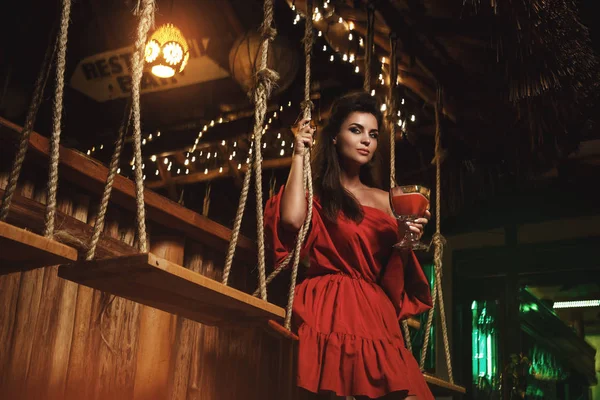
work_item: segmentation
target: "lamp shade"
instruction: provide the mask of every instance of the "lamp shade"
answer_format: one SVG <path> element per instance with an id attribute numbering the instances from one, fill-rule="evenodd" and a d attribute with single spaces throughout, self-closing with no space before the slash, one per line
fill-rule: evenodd
<path id="1" fill-rule="evenodd" d="M 254 77 L 259 68 L 262 51 L 261 47 L 263 39 L 259 33 L 255 31 L 248 31 L 237 39 L 230 50 L 229 57 L 229 64 L 231 75 L 240 85 L 244 91 L 248 92 L 252 87 L 254 83 Z M 297 50 L 284 36 L 277 35 L 269 47 L 267 64 L 268 68 L 275 70 L 279 75 L 276 88 L 274 89 L 274 93 L 278 93 L 283 91 L 291 85 L 298 71 L 299 67 L 298 61 L 299 57 Z"/>
<path id="2" fill-rule="evenodd" d="M 181 73 L 184 69 L 189 59 L 189 47 L 185 38 L 180 30 L 172 24 L 164 24 L 155 30 L 148 41 L 145 50 L 145 60 L 154 75 L 163 78 L 168 78 L 173 76 L 177 73 Z"/>

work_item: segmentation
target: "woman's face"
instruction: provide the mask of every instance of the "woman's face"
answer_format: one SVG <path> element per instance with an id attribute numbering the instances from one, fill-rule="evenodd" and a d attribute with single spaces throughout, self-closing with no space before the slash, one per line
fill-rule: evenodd
<path id="1" fill-rule="evenodd" d="M 377 119 L 373 114 L 365 112 L 352 112 L 342 124 L 339 133 L 334 139 L 334 143 L 340 156 L 341 160 L 345 163 L 357 164 L 361 166 L 369 162 L 373 157 L 378 145 L 378 139 L 379 133 Z"/>

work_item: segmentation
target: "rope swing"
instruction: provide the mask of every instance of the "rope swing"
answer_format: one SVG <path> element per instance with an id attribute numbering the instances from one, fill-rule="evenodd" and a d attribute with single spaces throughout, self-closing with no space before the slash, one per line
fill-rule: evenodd
<path id="1" fill-rule="evenodd" d="M 148 34 L 154 20 L 155 0 L 140 0 L 136 9 L 138 24 L 132 61 L 132 91 L 131 100 L 126 106 L 107 177 L 86 261 L 60 267 L 58 273 L 60 277 L 118 296 L 208 325 L 230 324 L 243 315 L 239 322 L 247 323 L 248 320 L 267 321 L 285 317 L 284 309 L 264 301 L 258 301 L 250 295 L 228 287 L 191 270 L 166 258 L 161 258 L 149 251 L 148 239 L 146 235 L 145 210 L 142 164 L 140 117 L 140 92 L 144 65 L 143 56 Z M 136 207 L 136 225 L 139 254 L 94 259 L 98 240 L 103 230 L 105 215 L 123 148 L 123 142 L 131 121 L 133 130 Z M 277 76 L 263 70 L 254 96 L 258 105 L 256 109 L 258 125 L 263 124 L 266 102 Z M 269 27 L 272 23 L 272 4 L 267 1 L 268 17 L 265 26 Z M 210 194 L 210 183 L 205 198 L 204 213 L 208 213 Z M 272 40 L 275 33 L 273 29 L 267 29 L 268 40 Z M 260 174 L 260 157 L 260 153 L 254 160 Z M 115 284 L 115 278 L 120 278 L 127 284 Z M 257 148 L 260 148 L 260 130 L 258 130 Z M 103 316 L 108 304 L 101 312 Z M 263 63 L 266 67 L 266 57 Z M 264 280 L 264 266 L 262 270 Z M 262 219 L 259 224 L 262 228 Z M 102 339 L 110 347 L 107 341 Z"/>
<path id="2" fill-rule="evenodd" d="M 31 102 L 28 111 L 23 128 L 20 133 L 20 139 L 16 155 L 12 165 L 0 208 L 0 221 L 6 221 L 13 196 L 17 187 L 17 183 L 27 151 L 29 143 L 29 139 L 34 126 L 38 111 L 41 104 L 42 98 L 47 82 L 50 73 L 52 61 L 55 55 L 56 47 L 53 39 L 51 40 L 47 47 L 43 62 L 37 77 L 35 84 Z"/>
<path id="3" fill-rule="evenodd" d="M 436 231 L 431 242 L 434 246 L 434 259 L 435 281 L 432 296 L 433 307 L 429 312 L 426 326 L 424 342 L 421 353 L 420 364 L 421 369 L 423 371 L 429 342 L 431 327 L 436 306 L 439 305 L 445 355 L 449 379 L 450 384 L 454 384 L 452 365 L 444 304 L 442 282 L 442 268 L 443 248 L 446 242 L 441 232 L 441 164 L 442 160 L 441 135 L 441 116 L 443 92 L 441 87 L 438 83 L 437 92 L 437 97 L 435 105 L 435 119 L 436 123 L 435 144 L 435 156 L 433 161 L 436 166 L 436 227 Z"/>
<path id="4" fill-rule="evenodd" d="M 267 102 L 279 76 L 275 71 L 267 68 L 269 42 L 273 41 L 277 32 L 273 26 L 273 0 L 265 0 L 263 8 L 264 16 L 261 31 L 262 36 L 261 55 L 259 69 L 256 74 L 253 95 L 253 101 L 255 106 L 254 141 L 253 163 L 256 176 L 255 180 L 256 200 L 257 205 L 256 212 L 257 222 L 259 282 L 261 298 L 267 300 L 264 236 L 262 194 L 262 164 L 261 143 L 264 121 L 267 108 Z M 248 170 L 245 176 L 231 239 L 229 246 L 224 269 L 222 283 L 227 285 L 240 230 L 242 220 L 248 194 L 252 168 Z"/>
<path id="5" fill-rule="evenodd" d="M 291 327 L 292 308 L 294 299 L 301 248 L 304 242 L 308 232 L 312 218 L 312 199 L 314 195 L 312 181 L 312 174 L 310 164 L 310 149 L 307 149 L 303 157 L 303 185 L 307 193 L 307 204 L 308 206 L 306 218 L 298 234 L 293 251 L 289 253 L 286 257 L 265 280 L 265 286 L 271 282 L 282 270 L 286 268 L 293 258 L 290 285 L 288 295 L 288 303 L 286 309 L 286 315 L 284 326 L 289 331 Z M 312 48 L 314 40 L 313 35 L 313 28 L 311 15 L 313 11 L 312 0 L 308 0 L 305 22 L 305 31 L 303 40 L 305 59 L 305 75 L 304 98 L 301 107 L 303 114 L 303 118 L 310 119 L 312 111 L 314 106 L 310 98 L 311 66 L 311 58 Z M 264 236 L 261 229 L 258 234 L 259 242 L 264 241 Z M 233 235 L 237 235 L 239 229 L 236 216 L 236 222 Z M 261 213 L 260 220 L 262 223 L 262 203 L 257 202 L 261 207 Z M 258 288 L 254 293 L 255 297 L 259 292 Z M 244 184 L 246 184 L 248 174 L 247 172 Z M 262 294 L 262 281 L 261 283 L 260 293 Z"/>
<path id="6" fill-rule="evenodd" d="M 293 263 L 288 298 L 288 303 L 286 309 L 286 315 L 284 327 L 289 330 L 291 329 L 291 321 L 293 304 L 301 249 L 309 229 L 312 218 L 313 209 L 312 204 L 314 195 L 313 190 L 312 174 L 310 163 L 310 149 L 306 148 L 303 158 L 303 187 L 308 190 L 307 199 L 307 213 L 306 218 L 297 237 L 293 254 Z M 303 40 L 305 60 L 305 77 L 304 100 L 301 104 L 304 119 L 310 119 L 313 106 L 310 96 L 311 68 L 311 56 L 313 41 L 313 36 L 312 15 L 313 11 L 312 0 L 307 0 L 307 11 L 305 21 L 305 32 Z"/>
<path id="7" fill-rule="evenodd" d="M 63 0 L 62 5 L 59 30 L 55 45 L 51 44 L 47 48 L 43 63 L 35 83 L 32 99 L 21 136 L 17 153 L 13 162 L 7 186 L 3 196 L 0 212 L 0 221 L 6 220 L 28 147 L 30 137 L 37 115 L 50 71 L 52 58 L 56 55 L 55 87 L 53 109 L 53 127 L 50 145 L 49 179 L 47 185 L 47 198 L 43 236 L 51 239 L 54 235 L 54 226 L 56 210 L 56 196 L 58 185 L 58 171 L 62 113 L 63 105 L 64 81 L 66 58 L 66 52 L 71 4 L 71 0 Z"/>
<path id="8" fill-rule="evenodd" d="M 143 59 L 148 32 L 154 24 L 155 4 L 154 0 L 139 0 L 137 10 L 139 17 L 139 22 L 136 34 L 136 39 L 132 56 L 132 107 L 133 125 L 135 180 L 136 204 L 136 218 L 137 224 L 138 244 L 140 252 L 144 253 L 148 253 L 148 246 L 146 232 L 144 198 L 144 190 L 142 165 L 140 109 L 140 99 L 141 83 L 143 72 Z"/>

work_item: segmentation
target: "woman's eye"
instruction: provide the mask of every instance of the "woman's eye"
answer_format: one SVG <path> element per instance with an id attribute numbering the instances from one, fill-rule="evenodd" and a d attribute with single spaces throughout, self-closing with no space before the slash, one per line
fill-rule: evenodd
<path id="1" fill-rule="evenodd" d="M 375 133 L 371 133 L 370 136 L 370 137 L 374 139 L 378 139 L 379 134 Z"/>
<path id="2" fill-rule="evenodd" d="M 350 128 L 350 130 L 351 132 L 356 134 L 361 132 L 360 131 L 358 128 L 354 127 Z"/>

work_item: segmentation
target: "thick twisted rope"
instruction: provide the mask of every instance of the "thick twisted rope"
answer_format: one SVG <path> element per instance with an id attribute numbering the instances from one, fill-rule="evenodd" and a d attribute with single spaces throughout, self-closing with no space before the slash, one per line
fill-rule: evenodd
<path id="1" fill-rule="evenodd" d="M 44 237 L 52 237 L 54 233 L 56 206 L 56 196 L 58 185 L 58 175 L 59 153 L 63 104 L 64 81 L 69 20 L 71 4 L 71 0 L 63 0 L 57 46 L 56 79 L 55 95 L 53 109 L 53 128 L 50 146 L 50 156 L 49 177 L 47 191 L 47 199 L 45 219 Z"/>
<path id="2" fill-rule="evenodd" d="M 148 252 L 148 248 L 146 232 L 143 177 L 142 164 L 140 110 L 140 98 L 141 82 L 143 74 L 143 58 L 148 33 L 154 22 L 155 4 L 154 0 L 140 0 L 138 6 L 139 22 L 136 34 L 136 40 L 132 57 L 132 104 L 133 126 L 134 152 L 135 176 L 136 206 L 137 229 L 139 244 L 139 250 L 143 253 Z"/>
<path id="3" fill-rule="evenodd" d="M 429 344 L 431 327 L 432 326 L 434 313 L 437 302 L 437 282 L 435 282 L 432 291 L 432 302 L 433 306 L 431 310 L 429 311 L 427 320 L 425 328 L 425 332 L 424 341 L 422 347 L 421 355 L 419 365 L 421 370 L 424 370 L 425 361 Z M 434 279 L 437 281 L 438 277 L 436 272 Z"/>
<path id="4" fill-rule="evenodd" d="M 390 82 L 388 96 L 388 103 L 389 101 L 387 117 L 389 126 L 390 142 L 390 188 L 396 186 L 395 148 L 395 141 L 396 125 L 395 121 L 396 117 L 396 107 L 395 94 L 397 75 L 397 69 L 396 54 L 397 44 L 396 35 L 393 31 L 390 35 L 390 44 L 391 48 L 390 59 Z"/>
<path id="5" fill-rule="evenodd" d="M 405 346 L 412 354 L 412 349 L 413 351 L 412 345 L 410 331 L 407 320 L 403 320 L 401 324 L 402 326 L 405 342 Z"/>
<path id="6" fill-rule="evenodd" d="M 50 39 L 44 58 L 36 80 L 32 98 L 21 134 L 17 152 L 14 159 L 0 207 L 0 221 L 5 221 L 8 215 L 11 202 L 16 189 L 18 180 L 27 151 L 29 143 L 29 139 L 34 126 L 38 111 L 41 104 L 42 98 L 51 69 L 52 60 L 56 50 L 55 39 Z M 50 36 L 54 38 L 54 34 Z"/>
<path id="7" fill-rule="evenodd" d="M 306 148 L 303 158 L 303 188 L 308 189 L 307 208 L 307 215 L 296 240 L 290 282 L 284 327 L 289 330 L 291 329 L 291 323 L 293 307 L 301 249 L 307 234 L 312 218 L 313 189 L 310 162 L 310 150 Z M 307 11 L 305 21 L 305 31 L 303 40 L 305 59 L 305 76 L 304 99 L 302 103 L 303 117 L 310 120 L 313 105 L 310 98 L 311 72 L 311 55 L 314 38 L 313 37 L 313 26 L 312 21 L 313 7 L 312 0 L 307 0 Z"/>
<path id="8" fill-rule="evenodd" d="M 395 93 L 397 74 L 397 66 L 396 59 L 397 43 L 395 31 L 390 33 L 390 45 L 391 49 L 390 58 L 390 82 L 388 94 L 387 123 L 388 121 L 390 140 L 390 188 L 396 187 L 395 147 L 395 131 L 396 108 Z M 408 321 L 404 320 L 401 323 L 405 340 L 405 347 L 412 353 L 412 345 L 410 331 L 408 324 Z"/>
<path id="9" fill-rule="evenodd" d="M 227 285 L 239 236 L 241 225 L 249 191 L 250 181 L 252 173 L 252 169 L 248 167 L 246 174 L 245 174 L 236 215 L 226 258 L 222 279 L 223 284 Z M 253 153 L 251 162 L 253 161 L 256 150 Z"/>
<path id="10" fill-rule="evenodd" d="M 88 251 L 86 254 L 86 260 L 93 260 L 99 239 L 104 228 L 105 218 L 112 190 L 115 177 L 116 177 L 126 133 L 131 121 L 132 116 L 131 97 L 127 103 L 121 124 L 119 128 L 118 135 L 114 150 L 109 167 L 109 170 L 105 184 L 104 189 L 95 223 L 93 232 Z"/>
<path id="11" fill-rule="evenodd" d="M 263 9 L 264 11 L 264 20 L 261 28 L 263 37 L 261 58 L 260 63 L 260 69 L 257 75 L 258 80 L 256 90 L 254 91 L 255 113 L 254 135 L 255 151 L 254 163 L 255 175 L 256 207 L 257 232 L 258 246 L 258 260 L 259 284 L 261 291 L 261 298 L 266 301 L 267 299 L 265 254 L 264 235 L 263 197 L 262 188 L 262 147 L 261 143 L 263 130 L 264 121 L 267 109 L 267 101 L 278 78 L 278 74 L 273 70 L 268 69 L 267 66 L 269 43 L 274 40 L 277 31 L 272 27 L 273 21 L 273 5 L 272 0 L 265 0 Z"/>
<path id="12" fill-rule="evenodd" d="M 429 313 L 423 348 L 421 356 L 420 366 L 423 370 L 429 340 L 430 332 L 436 301 L 439 305 L 445 354 L 449 379 L 450 383 L 454 383 L 451 356 L 443 296 L 442 279 L 442 270 L 443 248 L 446 242 L 441 232 L 441 164 L 442 160 L 441 137 L 441 130 L 442 88 L 438 84 L 437 95 L 437 100 L 435 104 L 436 131 L 435 138 L 435 157 L 434 161 L 436 165 L 436 231 L 433 237 L 434 253 L 435 282 L 432 299 L 433 299 L 433 307 Z"/>
<path id="13" fill-rule="evenodd" d="M 303 118 L 311 118 L 311 111 L 314 105 L 310 99 L 311 66 L 311 57 L 313 42 L 314 42 L 312 24 L 312 18 L 307 18 L 305 25 L 305 33 L 303 41 L 305 52 L 305 77 L 304 100 L 301 104 L 301 108 L 303 113 Z M 287 267 L 292 260 L 296 258 L 296 254 L 298 254 L 298 266 L 300 250 L 309 229 L 312 218 L 312 207 L 310 203 L 307 212 L 307 216 L 300 230 L 296 240 L 294 251 L 290 252 L 284 259 L 269 275 L 266 279 L 267 285 Z M 308 201 L 311 202 L 313 197 L 312 174 L 310 164 L 310 152 L 308 151 L 304 154 L 303 165 L 303 186 L 308 192 Z M 297 278 L 297 267 L 295 273 L 293 267 L 292 272 L 292 283 L 290 287 L 291 299 L 288 295 L 288 306 L 293 303 L 295 285 Z M 312 15 L 312 1 L 307 2 L 307 15 Z M 253 294 L 256 297 L 259 293 L 258 288 Z M 286 315 L 292 315 L 290 310 Z"/>
<path id="14" fill-rule="evenodd" d="M 374 40 L 374 27 L 375 7 L 372 1 L 369 1 L 367 8 L 367 33 L 365 47 L 365 71 L 363 87 L 366 92 L 370 92 L 371 82 L 371 72 L 372 56 Z"/>
<path id="15" fill-rule="evenodd" d="M 278 78 L 278 74 L 274 71 L 267 68 L 269 42 L 273 41 L 276 35 L 276 31 L 273 27 L 273 0 L 265 0 L 263 7 L 264 16 L 261 28 L 263 40 L 261 47 L 261 57 L 258 71 L 256 75 L 255 87 L 253 93 L 253 98 L 255 106 L 254 141 L 253 163 L 256 176 L 255 180 L 256 200 L 257 205 L 256 209 L 257 227 L 259 284 L 262 299 L 267 301 L 265 256 L 262 193 L 262 164 L 261 143 L 264 121 L 267 108 L 267 102 Z M 230 272 L 244 209 L 250 180 L 250 172 L 248 171 L 245 177 L 237 215 L 226 260 L 226 264 L 223 275 L 223 283 L 226 285 Z"/>

